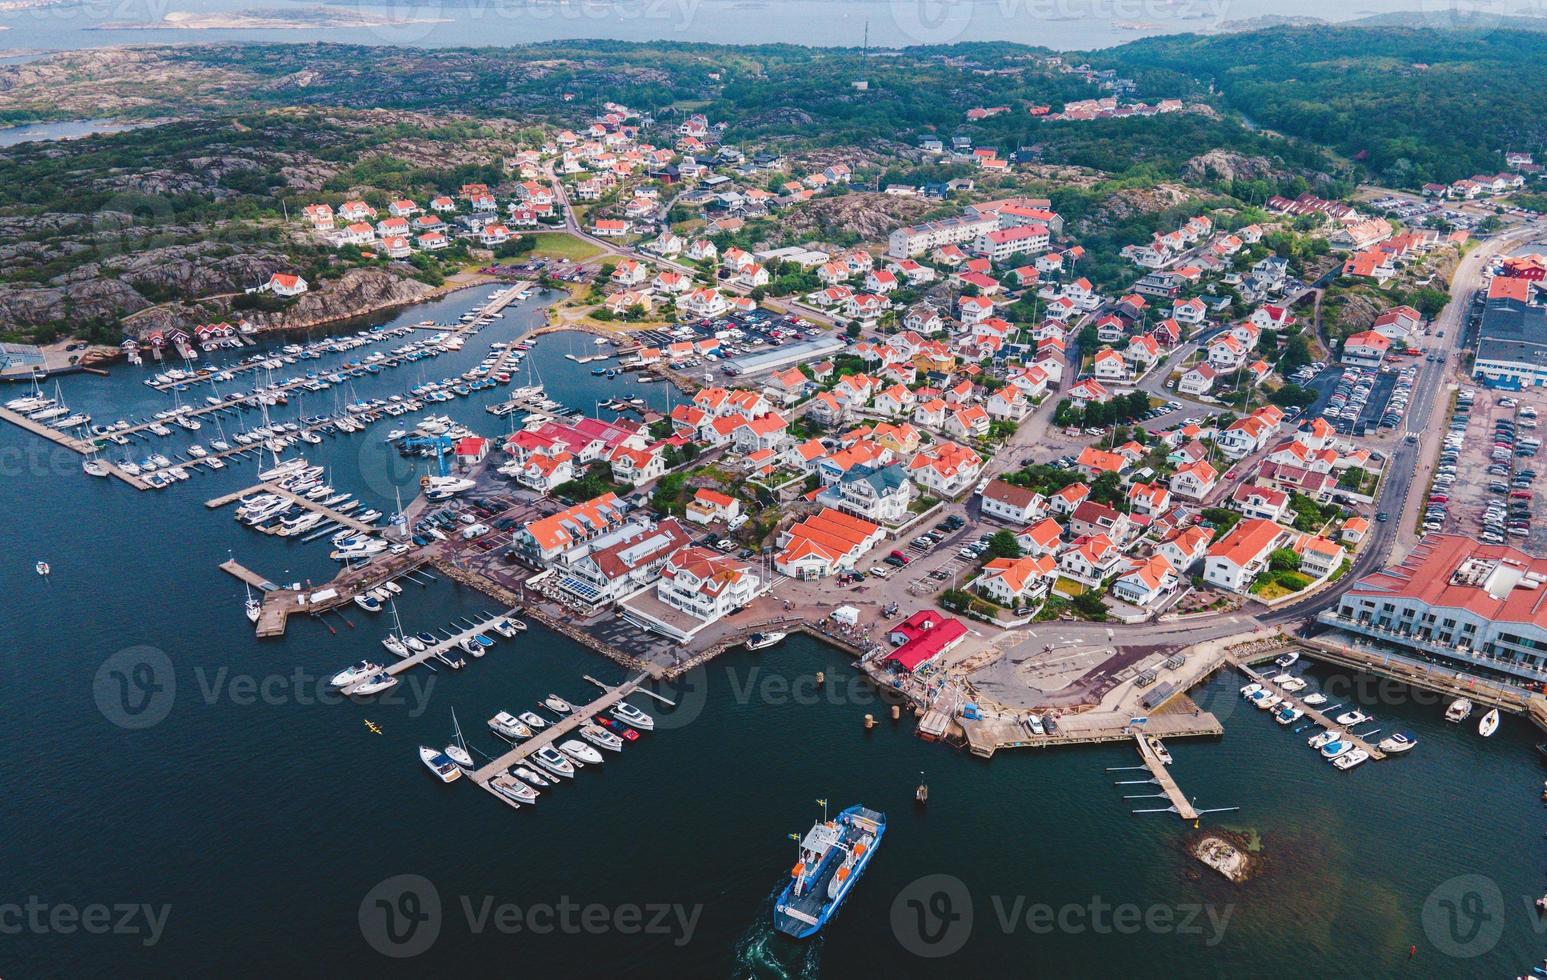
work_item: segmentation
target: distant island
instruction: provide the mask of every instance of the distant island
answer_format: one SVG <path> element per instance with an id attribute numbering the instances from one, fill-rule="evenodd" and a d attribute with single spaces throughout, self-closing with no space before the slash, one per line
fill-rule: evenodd
<path id="1" fill-rule="evenodd" d="M 410 24 L 439 23 L 446 19 L 425 17 L 397 18 L 360 13 L 308 8 L 297 10 L 259 10 L 207 13 L 187 11 L 169 12 L 160 20 L 137 22 L 112 22 L 91 26 L 90 30 L 276 30 L 291 29 L 399 27 Z"/>

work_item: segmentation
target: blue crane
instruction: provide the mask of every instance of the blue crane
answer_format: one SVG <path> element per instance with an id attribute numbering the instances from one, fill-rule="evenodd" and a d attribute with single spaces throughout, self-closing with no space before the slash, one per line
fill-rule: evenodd
<path id="1" fill-rule="evenodd" d="M 444 435 L 408 437 L 403 443 L 404 449 L 427 449 L 436 462 L 439 476 L 444 477 L 449 476 L 449 468 L 448 457 L 452 454 L 454 447 L 454 441 L 450 436 Z"/>

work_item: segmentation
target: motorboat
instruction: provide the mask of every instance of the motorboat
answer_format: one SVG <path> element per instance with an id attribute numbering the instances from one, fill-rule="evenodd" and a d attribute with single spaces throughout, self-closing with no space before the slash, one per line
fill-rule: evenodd
<path id="1" fill-rule="evenodd" d="M 547 726 L 547 721 L 541 716 L 531 711 L 525 711 L 516 716 L 519 720 L 534 730 L 542 729 Z"/>
<path id="2" fill-rule="evenodd" d="M 1328 699 L 1326 695 L 1320 692 L 1315 692 L 1301 698 L 1302 702 L 1309 706 L 1315 707 L 1326 703 Z"/>
<path id="3" fill-rule="evenodd" d="M 507 617 L 496 622 L 492 627 L 503 636 L 507 638 L 513 638 L 526 630 L 526 624 L 519 620 L 514 620 Z"/>
<path id="4" fill-rule="evenodd" d="M 579 732 L 581 737 L 592 744 L 604 749 L 617 752 L 623 749 L 623 741 L 617 735 L 594 724 L 585 724 L 580 727 Z"/>
<path id="5" fill-rule="evenodd" d="M 461 777 L 462 769 L 449 757 L 439 750 L 421 745 L 419 751 L 421 762 L 444 783 L 450 783 Z"/>
<path id="6" fill-rule="evenodd" d="M 1314 749 L 1320 749 L 1327 745 L 1340 739 L 1343 735 L 1340 731 L 1333 729 L 1327 729 L 1320 732 L 1308 739 L 1308 745 Z"/>
<path id="7" fill-rule="evenodd" d="M 1324 758 L 1331 760 L 1336 758 L 1350 751 L 1354 748 L 1353 743 L 1339 740 L 1335 740 L 1322 747 L 1321 753 Z"/>
<path id="8" fill-rule="evenodd" d="M 494 641 L 485 634 L 480 633 L 475 635 L 471 638 L 480 649 L 473 656 L 481 656 L 488 649 L 494 646 Z"/>
<path id="9" fill-rule="evenodd" d="M 562 753 L 557 751 L 551 744 L 540 748 L 529 756 L 545 770 L 559 776 L 566 778 L 574 778 L 576 771 L 573 762 Z"/>
<path id="10" fill-rule="evenodd" d="M 381 670 L 381 666 L 366 660 L 362 661 L 339 672 L 330 679 L 331 686 L 338 688 L 344 688 L 359 681 L 372 676 Z"/>
<path id="11" fill-rule="evenodd" d="M 1351 769 L 1369 759 L 1369 753 L 1362 749 L 1354 749 L 1332 759 L 1332 764 L 1337 768 L 1345 771 Z"/>
<path id="12" fill-rule="evenodd" d="M 440 642 L 431 634 L 427 632 L 421 632 L 412 638 L 417 640 L 424 649 L 435 645 Z"/>
<path id="13" fill-rule="evenodd" d="M 1500 721 L 1500 715 L 1497 708 L 1492 708 L 1482 718 L 1479 723 L 1478 730 L 1479 734 L 1484 737 L 1489 737 L 1497 731 Z"/>
<path id="14" fill-rule="evenodd" d="M 417 653 L 422 652 L 427 649 L 427 645 L 416 635 L 405 635 L 401 636 L 401 641 L 406 648 L 412 652 Z"/>
<path id="15" fill-rule="evenodd" d="M 559 744 L 558 748 L 574 762 L 592 765 L 600 765 L 604 758 L 595 749 L 581 741 L 574 739 L 569 739 Z"/>
<path id="16" fill-rule="evenodd" d="M 397 678 L 384 672 L 380 672 L 370 676 L 352 688 L 349 693 L 353 695 L 369 695 L 381 692 L 395 686 L 398 682 Z"/>
<path id="17" fill-rule="evenodd" d="M 639 740 L 640 736 L 639 732 L 617 720 L 603 715 L 599 715 L 594 719 L 595 723 L 627 742 Z"/>
<path id="18" fill-rule="evenodd" d="M 510 740 L 517 740 L 531 738 L 534 730 L 506 711 L 500 711 L 488 721 L 488 725 L 495 734 Z"/>
<path id="19" fill-rule="evenodd" d="M 1445 721 L 1452 723 L 1459 723 L 1469 717 L 1473 709 L 1473 703 L 1469 700 L 1462 697 L 1452 702 L 1448 707 L 1445 714 Z"/>
<path id="20" fill-rule="evenodd" d="M 474 657 L 481 657 L 484 652 L 483 648 L 477 643 L 473 637 L 469 636 L 459 640 L 457 644 L 463 651 Z"/>
<path id="21" fill-rule="evenodd" d="M 613 707 L 611 712 L 614 717 L 635 728 L 649 731 L 654 729 L 655 723 L 651 716 L 630 704 L 626 702 L 621 701 Z"/>
<path id="22" fill-rule="evenodd" d="M 1300 719 L 1304 714 L 1303 709 L 1284 704 L 1274 715 L 1276 721 L 1282 725 L 1288 725 Z"/>
<path id="23" fill-rule="evenodd" d="M 373 596 L 367 593 L 363 593 L 355 596 L 353 600 L 355 604 L 365 611 L 373 613 L 380 612 L 382 607 L 381 602 Z"/>
<path id="24" fill-rule="evenodd" d="M 1298 651 L 1289 651 L 1275 660 L 1275 664 L 1281 668 L 1288 668 L 1298 661 L 1300 655 Z"/>
<path id="25" fill-rule="evenodd" d="M 1243 698 L 1250 698 L 1262 690 L 1262 684 L 1254 682 L 1246 685 L 1240 689 L 1240 693 Z"/>
<path id="26" fill-rule="evenodd" d="M 1269 710 L 1280 704 L 1283 700 L 1282 696 L 1275 694 L 1270 694 L 1255 703 L 1260 710 Z"/>
<path id="27" fill-rule="evenodd" d="M 1172 764 L 1173 759 L 1169 751 L 1164 745 L 1160 738 L 1153 736 L 1148 736 L 1145 740 L 1146 744 L 1153 753 L 1162 764 L 1167 765 Z"/>
<path id="28" fill-rule="evenodd" d="M 1383 752 L 1389 755 L 1400 754 L 1407 752 L 1414 748 L 1418 741 L 1415 735 L 1409 732 L 1399 732 L 1381 740 L 1377 747 Z"/>
<path id="29" fill-rule="evenodd" d="M 771 632 L 767 633 L 752 633 L 744 644 L 747 650 L 754 651 L 774 646 L 780 642 L 788 635 L 784 632 Z"/>
<path id="30" fill-rule="evenodd" d="M 529 767 L 518 765 L 511 768 L 512 773 L 531 786 L 545 788 L 553 784 L 553 781 Z"/>
<path id="31" fill-rule="evenodd" d="M 467 661 L 455 647 L 451 647 L 437 653 L 436 656 L 442 663 L 454 670 L 459 670 L 466 666 Z"/>
<path id="32" fill-rule="evenodd" d="M 1282 682 L 1278 685 L 1281 690 L 1288 693 L 1294 693 L 1303 689 L 1307 686 L 1307 682 L 1303 679 L 1298 677 L 1290 677 Z"/>
<path id="33" fill-rule="evenodd" d="M 1338 724 L 1346 726 L 1352 726 L 1364 723 L 1371 720 L 1371 716 L 1358 709 L 1355 709 L 1338 715 L 1335 720 Z"/>
<path id="34" fill-rule="evenodd" d="M 490 788 L 509 801 L 527 804 L 534 804 L 539 796 L 537 791 L 519 780 L 513 775 L 506 773 L 495 777 L 489 782 Z"/>
<path id="35" fill-rule="evenodd" d="M 550 694 L 543 700 L 542 704 L 550 710 L 558 714 L 563 715 L 573 712 L 574 708 L 570 703 L 555 694 Z"/>

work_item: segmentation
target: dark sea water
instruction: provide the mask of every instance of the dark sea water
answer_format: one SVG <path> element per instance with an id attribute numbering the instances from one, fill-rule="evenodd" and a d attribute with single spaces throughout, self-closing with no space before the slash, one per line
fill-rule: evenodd
<path id="1" fill-rule="evenodd" d="M 241 612 L 242 586 L 215 567 L 230 554 L 274 579 L 325 578 L 334 570 L 323 547 L 261 537 L 202 502 L 253 480 L 233 467 L 148 494 L 80 474 L 78 457 L 35 454 L 36 439 L 0 428 L 0 615 L 4 792 L 0 797 L 0 972 L 5 976 L 371 976 L 538 975 L 927 977 L 959 972 L 1077 976 L 1503 976 L 1526 972 L 1545 949 L 1531 901 L 1544 890 L 1542 773 L 1526 723 L 1511 717 L 1492 740 L 1440 721 L 1441 706 L 1365 692 L 1382 729 L 1411 728 L 1423 742 L 1411 756 L 1337 773 L 1289 731 L 1240 703 L 1237 678 L 1222 675 L 1198 696 L 1225 717 L 1223 739 L 1173 745 L 1176 778 L 1201 807 L 1240 807 L 1204 820 L 1260 838 L 1267 870 L 1240 888 L 1201 870 L 1180 848 L 1189 830 L 1171 814 L 1131 815 L 1154 800 L 1122 800 L 1134 752 L 1121 746 L 973 758 L 919 740 L 855 677 L 844 655 L 801 637 L 760 653 L 733 652 L 664 692 L 676 710 L 635 695 L 661 728 L 517 812 L 467 782 L 441 786 L 417 762 L 417 745 L 447 743 L 453 709 L 475 750 L 498 750 L 483 722 L 498 710 L 525 711 L 551 691 L 575 702 L 625 675 L 616 665 L 536 626 L 460 672 L 413 670 L 387 701 L 362 705 L 319 698 L 323 678 L 363 656 L 381 661 L 389 618 L 351 609 L 326 621 L 295 619 L 284 639 L 257 642 Z M 770 904 L 822 799 L 886 811 L 885 841 L 839 915 L 818 940 L 798 947 L 772 935 Z M 388 421 L 307 451 L 340 485 L 385 508 L 413 481 L 381 444 Z M 534 298 L 452 355 L 363 380 L 341 399 L 391 393 L 460 371 L 539 316 Z M 109 380 L 78 375 L 61 383 L 68 401 L 104 420 L 169 404 L 139 381 L 150 370 L 118 366 Z M 591 352 L 589 338 L 543 337 L 533 361 L 550 392 L 579 407 L 630 386 L 595 378 L 562 355 Z M 469 589 L 443 581 L 407 588 L 396 607 L 410 632 L 497 607 Z M 105 933 L 80 931 L 70 912 L 126 904 L 167 910 L 153 944 L 142 912 Z M 480 289 L 407 311 L 392 320 L 451 319 L 483 298 Z M 449 411 L 490 435 L 509 425 L 482 411 L 498 391 L 449 404 Z M 213 436 L 206 430 L 157 441 L 158 450 Z M 912 802 L 921 770 L 931 789 L 927 808 Z M 330 411 L 331 392 L 288 410 Z M 1312 671 L 1340 699 L 1344 679 Z M 639 387 L 664 408 L 664 385 Z"/>

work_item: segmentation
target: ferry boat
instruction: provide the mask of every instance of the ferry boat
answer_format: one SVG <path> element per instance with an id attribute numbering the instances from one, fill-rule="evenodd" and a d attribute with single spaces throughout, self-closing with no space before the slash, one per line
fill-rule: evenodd
<path id="1" fill-rule="evenodd" d="M 817 934 L 838 911 L 847 895 L 872 858 L 885 832 L 886 816 L 857 804 L 844 810 L 833 820 L 825 819 L 815 824 L 800 842 L 800 856 L 791 873 L 791 879 L 777 899 L 773 913 L 773 925 L 779 932 L 796 939 L 805 939 Z"/>

